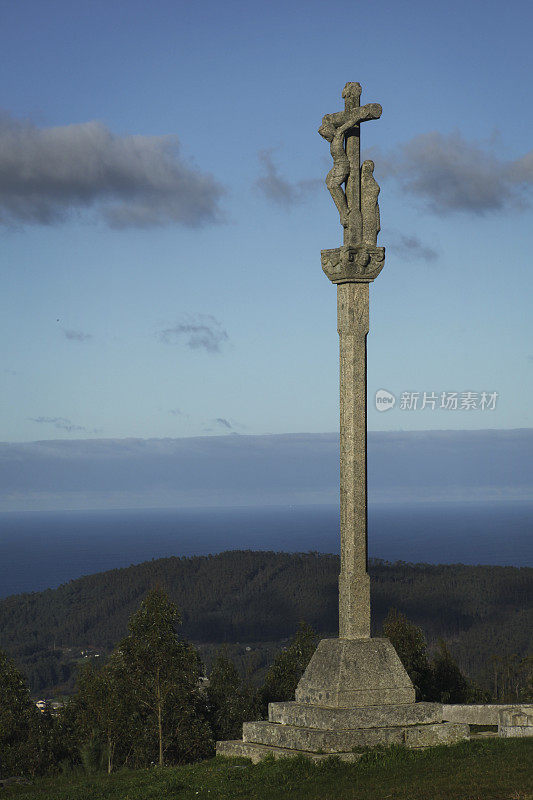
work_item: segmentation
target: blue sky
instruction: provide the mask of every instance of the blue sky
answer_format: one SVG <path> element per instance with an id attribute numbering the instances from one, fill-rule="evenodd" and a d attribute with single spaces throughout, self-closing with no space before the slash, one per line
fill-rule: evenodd
<path id="1" fill-rule="evenodd" d="M 533 195 L 532 5 L 525 2 L 268 2 L 103 2 L 1 2 L 0 64 L 4 78 L 0 138 L 0 224 L 2 228 L 2 295 L 1 441 L 70 439 L 335 432 L 338 428 L 338 368 L 335 289 L 321 272 L 319 250 L 340 245 L 342 228 L 323 181 L 330 165 L 329 148 L 317 132 L 323 114 L 342 109 L 341 90 L 348 79 L 363 84 L 362 102 L 382 103 L 382 119 L 362 125 L 363 149 L 375 158 L 382 222 L 379 244 L 388 248 L 385 268 L 371 288 L 371 330 L 369 338 L 369 429 L 374 430 L 530 428 L 533 360 L 531 312 L 533 232 L 530 209 Z M 497 392 L 495 410 L 402 410 L 401 392 Z M 379 414 L 372 399 L 379 388 L 396 395 L 396 408 Z"/>

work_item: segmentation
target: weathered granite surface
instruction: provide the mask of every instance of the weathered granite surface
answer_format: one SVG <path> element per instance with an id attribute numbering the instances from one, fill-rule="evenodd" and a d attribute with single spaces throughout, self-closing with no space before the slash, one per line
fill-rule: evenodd
<path id="1" fill-rule="evenodd" d="M 308 751 L 296 751 L 292 749 L 245 742 L 241 740 L 231 740 L 217 743 L 216 754 L 228 757 L 241 757 L 248 758 L 254 763 L 258 763 L 268 755 L 272 755 L 276 759 L 288 757 L 293 759 L 295 755 L 302 755 L 314 761 L 320 761 L 330 757 L 331 753 L 315 753 Z M 358 761 L 361 757 L 363 753 L 343 752 L 336 752 L 335 756 L 343 761 L 352 763 Z"/>
<path id="2" fill-rule="evenodd" d="M 373 175 L 374 167 L 374 162 L 370 160 L 365 160 L 361 167 L 361 198 L 362 230 L 362 243 L 376 247 L 377 243 L 377 237 L 380 231 L 380 215 L 378 201 L 378 197 L 380 192 L 380 188 Z"/>
<path id="3" fill-rule="evenodd" d="M 453 743 L 461 740 L 468 736 L 468 726 L 460 723 L 444 723 L 376 728 L 371 727 L 343 730 L 322 730 L 300 726 L 278 724 L 264 721 L 245 723 L 243 727 L 243 741 L 247 743 L 255 743 L 286 748 L 300 751 L 336 753 L 348 751 L 355 747 L 372 747 L 380 745 L 387 746 L 392 744 L 403 745 L 414 748 Z"/>
<path id="4" fill-rule="evenodd" d="M 359 244 L 362 240 L 363 222 L 361 208 L 360 143 L 360 123 L 379 118 L 383 110 L 376 102 L 360 107 L 361 87 L 359 83 L 350 82 L 345 85 L 342 93 L 345 103 L 345 110 L 325 115 L 318 131 L 330 144 L 330 150 L 333 161 L 333 165 L 326 178 L 326 183 L 339 213 L 341 223 L 345 230 L 345 244 Z"/>
<path id="5" fill-rule="evenodd" d="M 296 689 L 295 700 L 300 703 L 332 708 L 340 708 L 407 704 L 415 702 L 415 691 L 412 683 L 393 647 L 389 640 L 384 638 L 370 639 L 327 639 L 320 642 Z"/>
<path id="6" fill-rule="evenodd" d="M 370 580 L 367 570 L 367 491 L 366 468 L 366 337 L 369 325 L 368 284 L 346 283 L 338 286 L 338 328 L 340 347 L 340 506 L 341 568 L 339 580 L 339 637 L 346 639 L 368 638 L 370 634 Z"/>
<path id="7" fill-rule="evenodd" d="M 442 717 L 444 721 L 463 722 L 473 725 L 497 725 L 499 721 L 499 717 L 501 712 L 519 707 L 524 709 L 525 713 L 533 716 L 533 704 L 500 704 L 442 704 Z"/>
<path id="8" fill-rule="evenodd" d="M 499 712 L 498 727 L 498 735 L 505 738 L 514 737 L 529 737 L 533 736 L 533 706 L 529 705 L 518 705 L 511 708 L 504 709 Z"/>
<path id="9" fill-rule="evenodd" d="M 367 473 L 366 452 L 367 386 L 366 339 L 369 329 L 369 297 L 368 284 L 377 277 L 384 264 L 385 250 L 377 245 L 380 222 L 378 199 L 380 189 L 373 175 L 374 163 L 368 160 L 360 167 L 360 123 L 381 117 L 381 105 L 374 103 L 360 106 L 361 87 L 359 83 L 349 81 L 341 94 L 345 100 L 345 110 L 324 116 L 319 132 L 330 144 L 333 166 L 326 178 L 326 183 L 338 210 L 344 230 L 343 247 L 321 251 L 322 268 L 330 280 L 337 285 L 338 307 L 338 328 L 340 344 L 340 499 L 341 521 L 341 569 L 339 581 L 339 637 L 345 639 L 369 638 L 370 634 L 370 589 L 367 571 Z"/>
<path id="10" fill-rule="evenodd" d="M 275 723 L 300 726 L 324 730 L 339 730 L 369 728 L 382 728 L 443 722 L 441 704 L 423 702 L 410 704 L 341 708 L 328 708 L 295 702 L 277 702 L 269 704 L 269 721 Z"/>

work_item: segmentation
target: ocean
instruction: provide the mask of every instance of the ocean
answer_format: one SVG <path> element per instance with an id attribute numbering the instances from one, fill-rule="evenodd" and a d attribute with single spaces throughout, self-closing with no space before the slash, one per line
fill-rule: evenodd
<path id="1" fill-rule="evenodd" d="M 81 576 L 162 557 L 202 555 L 237 549 L 339 553 L 339 514 L 337 508 L 328 506 L 292 506 L 260 508 L 149 509 L 41 512 L 4 512 L 0 514 L 0 597 L 52 588 Z M 533 566 L 533 502 L 501 502 L 487 503 L 427 503 L 369 506 L 369 556 L 392 561 Z"/>

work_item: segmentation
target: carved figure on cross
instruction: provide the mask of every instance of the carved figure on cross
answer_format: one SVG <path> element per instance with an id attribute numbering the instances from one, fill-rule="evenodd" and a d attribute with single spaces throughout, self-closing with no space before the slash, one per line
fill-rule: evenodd
<path id="1" fill-rule="evenodd" d="M 375 231 L 369 218 L 363 226 L 362 209 L 366 210 L 368 204 L 361 203 L 361 189 L 359 127 L 361 122 L 380 118 L 382 111 L 381 105 L 373 102 L 360 107 L 361 84 L 354 82 L 348 82 L 343 89 L 342 95 L 345 100 L 345 111 L 326 114 L 318 131 L 323 138 L 330 142 L 330 150 L 333 160 L 333 166 L 326 178 L 326 184 L 339 212 L 340 220 L 347 233 L 348 243 L 357 244 L 363 240 L 363 228 L 365 228 L 365 237 L 374 240 L 368 244 L 375 244 L 379 228 Z M 372 218 L 379 221 L 376 190 L 377 185 L 374 181 L 368 184 L 374 196 Z M 364 175 L 368 177 L 369 165 L 365 165 Z"/>

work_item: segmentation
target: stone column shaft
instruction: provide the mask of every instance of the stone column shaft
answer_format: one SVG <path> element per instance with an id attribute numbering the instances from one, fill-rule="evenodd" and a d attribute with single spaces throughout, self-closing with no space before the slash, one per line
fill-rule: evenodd
<path id="1" fill-rule="evenodd" d="M 346 639 L 370 638 L 370 582 L 367 570 L 367 534 L 366 395 L 366 339 L 369 328 L 369 283 L 346 282 L 338 285 L 338 328 L 340 343 L 340 497 L 341 523 L 341 570 L 339 580 L 339 637 Z"/>

